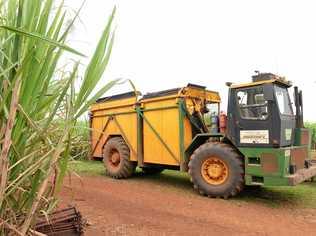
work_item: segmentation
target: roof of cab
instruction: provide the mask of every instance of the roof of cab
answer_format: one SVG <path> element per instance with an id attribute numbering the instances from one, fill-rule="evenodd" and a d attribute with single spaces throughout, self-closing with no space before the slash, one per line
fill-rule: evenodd
<path id="1" fill-rule="evenodd" d="M 287 88 L 292 86 L 292 85 L 291 81 L 288 81 L 283 77 L 270 73 L 259 73 L 253 76 L 252 75 L 253 81 L 249 83 L 235 84 L 233 84 L 228 87 L 233 88 L 237 88 L 250 87 L 259 85 L 275 83 L 281 86 L 287 87 Z"/>
<path id="2" fill-rule="evenodd" d="M 292 86 L 290 83 L 285 83 L 282 81 L 276 79 L 273 79 L 269 80 L 254 82 L 238 84 L 233 84 L 229 87 L 232 88 L 238 88 L 249 87 L 265 84 L 275 83 L 288 88 Z"/>

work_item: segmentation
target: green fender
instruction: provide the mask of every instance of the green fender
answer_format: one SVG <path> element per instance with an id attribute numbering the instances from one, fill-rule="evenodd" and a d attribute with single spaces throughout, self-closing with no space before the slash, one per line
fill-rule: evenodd
<path id="1" fill-rule="evenodd" d="M 221 138 L 225 136 L 224 135 L 220 133 L 203 133 L 201 134 L 197 134 L 192 141 L 190 145 L 186 148 L 185 153 L 186 162 L 188 162 L 190 157 L 197 148 L 203 144 L 209 139 L 213 137 Z"/>

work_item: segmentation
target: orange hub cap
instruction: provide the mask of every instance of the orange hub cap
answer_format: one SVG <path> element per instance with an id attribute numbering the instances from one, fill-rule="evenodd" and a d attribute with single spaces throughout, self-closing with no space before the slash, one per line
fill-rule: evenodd
<path id="1" fill-rule="evenodd" d="M 205 160 L 202 165 L 201 169 L 201 173 L 204 180 L 208 183 L 214 185 L 219 185 L 223 183 L 227 180 L 228 176 L 228 168 L 225 162 L 218 158 L 214 156 L 212 156 Z"/>
<path id="2" fill-rule="evenodd" d="M 109 158 L 110 163 L 113 167 L 117 167 L 120 163 L 120 155 L 118 151 L 117 150 L 113 150 L 111 153 L 110 160 Z"/>

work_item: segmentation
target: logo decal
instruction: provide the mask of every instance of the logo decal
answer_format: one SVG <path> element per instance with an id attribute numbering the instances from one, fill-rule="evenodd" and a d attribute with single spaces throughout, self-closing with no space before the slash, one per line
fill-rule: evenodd
<path id="1" fill-rule="evenodd" d="M 265 144 L 269 144 L 269 130 L 244 130 L 240 131 L 240 142 L 243 143 L 249 143 Z"/>

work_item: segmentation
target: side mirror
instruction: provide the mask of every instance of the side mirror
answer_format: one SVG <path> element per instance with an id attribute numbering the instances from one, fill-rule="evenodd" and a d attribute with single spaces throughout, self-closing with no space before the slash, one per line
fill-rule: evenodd
<path id="1" fill-rule="evenodd" d="M 264 99 L 268 101 L 274 101 L 274 92 L 273 85 L 271 84 L 264 84 L 263 87 L 264 95 Z"/>

